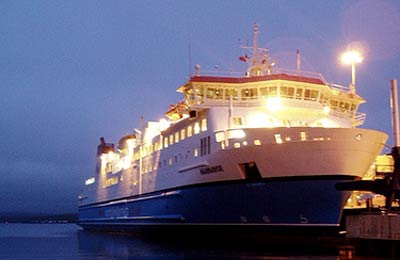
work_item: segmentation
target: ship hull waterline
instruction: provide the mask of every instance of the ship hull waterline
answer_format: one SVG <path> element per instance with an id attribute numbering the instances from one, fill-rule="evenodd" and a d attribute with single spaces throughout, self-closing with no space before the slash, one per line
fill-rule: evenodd
<path id="1" fill-rule="evenodd" d="M 82 206 L 79 209 L 79 225 L 89 230 L 113 231 L 122 232 L 139 232 L 154 229 L 158 230 L 171 228 L 190 229 L 208 227 L 223 227 L 231 229 L 250 230 L 264 230 L 280 228 L 287 229 L 313 228 L 322 230 L 335 229 L 339 228 L 344 206 L 351 192 L 336 190 L 336 183 L 355 179 L 355 176 L 339 175 L 329 176 L 312 176 L 277 178 L 269 178 L 256 181 L 234 181 L 197 185 L 139 196 Z"/>

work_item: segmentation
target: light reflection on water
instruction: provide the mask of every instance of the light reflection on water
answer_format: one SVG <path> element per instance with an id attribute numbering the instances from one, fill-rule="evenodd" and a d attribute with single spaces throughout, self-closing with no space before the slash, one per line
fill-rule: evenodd
<path id="1" fill-rule="evenodd" d="M 173 244 L 157 243 L 131 236 L 101 233 L 96 233 L 84 231 L 78 226 L 74 224 L 0 224 L 0 259 L 9 259 L 13 260 L 20 259 L 26 260 L 37 259 L 73 259 L 92 260 L 97 259 L 101 260 L 110 259 L 116 260 L 121 259 L 149 260 L 156 259 L 268 259 L 313 259 L 318 260 L 349 259 L 349 256 L 339 256 L 338 253 L 334 254 L 300 255 L 289 251 L 283 250 L 271 253 L 264 248 L 242 248 L 236 245 L 232 247 L 206 246 L 206 237 L 197 244 L 191 246 L 180 244 Z M 352 259 L 379 259 L 377 258 L 364 258 L 353 256 Z"/>

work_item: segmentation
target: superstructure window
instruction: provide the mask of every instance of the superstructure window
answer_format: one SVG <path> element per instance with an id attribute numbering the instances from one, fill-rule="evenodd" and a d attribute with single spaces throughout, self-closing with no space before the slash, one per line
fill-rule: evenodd
<path id="1" fill-rule="evenodd" d="M 196 86 L 195 89 L 195 95 L 196 103 L 199 104 L 203 103 L 204 91 L 202 86 Z"/>
<path id="2" fill-rule="evenodd" d="M 215 97 L 215 88 L 212 88 L 208 87 L 206 93 L 207 98 L 210 99 L 214 99 Z"/>
<path id="3" fill-rule="evenodd" d="M 347 112 L 349 109 L 349 103 L 344 102 L 340 102 L 339 107 L 339 111 L 342 112 Z"/>
<path id="4" fill-rule="evenodd" d="M 243 118 L 239 116 L 235 116 L 234 118 L 233 116 L 233 121 L 234 125 L 243 125 Z"/>
<path id="5" fill-rule="evenodd" d="M 296 96 L 295 94 L 296 99 L 303 99 L 303 89 L 301 88 L 297 88 L 296 91 Z"/>
<path id="6" fill-rule="evenodd" d="M 192 132 L 193 128 L 192 125 L 189 125 L 187 129 L 187 137 L 191 137 L 192 136 Z"/>
<path id="7" fill-rule="evenodd" d="M 334 100 L 331 100 L 330 103 L 330 108 L 334 110 L 337 110 L 338 105 L 338 101 Z"/>
<path id="8" fill-rule="evenodd" d="M 185 139 L 186 130 L 185 129 L 181 129 L 180 134 L 181 132 L 180 139 L 183 140 Z"/>
<path id="9" fill-rule="evenodd" d="M 305 100 L 309 100 L 316 101 L 318 97 L 318 91 L 316 90 L 306 89 L 304 93 L 304 98 Z"/>
<path id="10" fill-rule="evenodd" d="M 230 98 L 231 95 L 233 99 L 234 100 L 238 99 L 238 93 L 237 89 L 225 89 L 225 99 L 229 100 Z"/>
<path id="11" fill-rule="evenodd" d="M 245 88 L 247 89 L 242 89 L 241 94 L 242 99 L 245 100 L 250 99 L 254 99 L 258 98 L 258 93 L 257 88 Z"/>
<path id="12" fill-rule="evenodd" d="M 178 143 L 179 141 L 179 132 L 176 132 L 175 135 L 175 143 Z"/>
<path id="13" fill-rule="evenodd" d="M 223 89 L 221 88 L 216 88 L 215 91 L 215 99 L 223 99 Z"/>
<path id="14" fill-rule="evenodd" d="M 276 96 L 277 94 L 277 88 L 276 86 L 272 86 L 270 87 L 264 87 L 260 88 L 260 95 L 261 97 Z"/>
<path id="15" fill-rule="evenodd" d="M 201 121 L 201 131 L 207 131 L 207 119 L 205 118 L 204 117 Z"/>
<path id="16" fill-rule="evenodd" d="M 198 134 L 200 131 L 200 126 L 199 122 L 195 122 L 194 127 L 194 134 Z"/>
<path id="17" fill-rule="evenodd" d="M 280 88 L 280 96 L 282 97 L 293 98 L 294 96 L 295 89 L 293 87 L 289 87 L 283 86 Z"/>

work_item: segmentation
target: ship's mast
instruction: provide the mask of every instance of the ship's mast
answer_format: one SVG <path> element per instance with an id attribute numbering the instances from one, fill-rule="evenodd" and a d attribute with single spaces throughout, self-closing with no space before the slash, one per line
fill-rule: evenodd
<path id="1" fill-rule="evenodd" d="M 258 51 L 258 25 L 254 23 L 253 34 L 253 66 L 257 65 Z"/>
<path id="2" fill-rule="evenodd" d="M 258 41 L 259 29 L 257 24 L 254 24 L 253 31 L 253 46 L 241 46 L 242 48 L 251 50 L 254 54 L 250 57 L 246 56 L 241 58 L 242 61 L 245 61 L 251 63 L 247 71 L 247 76 L 251 77 L 256 76 L 270 75 L 272 71 L 272 67 L 274 66 L 274 62 L 269 58 L 268 51 L 266 48 L 258 48 Z"/>

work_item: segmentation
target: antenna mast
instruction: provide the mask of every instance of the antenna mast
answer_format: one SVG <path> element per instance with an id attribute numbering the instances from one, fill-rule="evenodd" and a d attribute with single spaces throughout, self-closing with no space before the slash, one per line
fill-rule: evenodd
<path id="1" fill-rule="evenodd" d="M 258 61 L 258 26 L 255 22 L 253 30 L 253 62 L 252 60 L 253 66 L 256 65 L 257 65 Z"/>

